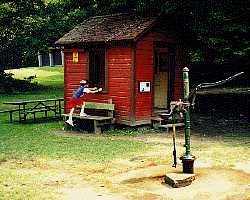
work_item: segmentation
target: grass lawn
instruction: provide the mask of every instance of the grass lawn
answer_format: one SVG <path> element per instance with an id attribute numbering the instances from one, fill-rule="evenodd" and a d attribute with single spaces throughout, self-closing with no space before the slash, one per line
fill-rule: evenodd
<path id="1" fill-rule="evenodd" d="M 6 70 L 5 72 L 9 72 L 14 74 L 13 77 L 17 79 L 22 79 L 26 78 L 30 76 L 35 76 L 37 77 L 33 80 L 45 86 L 63 88 L 63 84 L 64 78 L 63 76 L 64 70 L 62 66 L 55 66 L 53 67 L 37 67 L 23 68 L 10 70 Z"/>

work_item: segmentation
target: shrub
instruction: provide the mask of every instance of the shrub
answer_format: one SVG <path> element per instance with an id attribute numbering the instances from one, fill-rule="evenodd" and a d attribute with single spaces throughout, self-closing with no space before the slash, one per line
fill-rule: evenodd
<path id="1" fill-rule="evenodd" d="M 23 80 L 14 79 L 12 73 L 6 73 L 3 71 L 1 71 L 0 74 L 0 93 L 12 94 L 34 90 L 35 90 L 39 89 L 39 84 L 38 86 L 37 82 L 32 82 L 36 77 L 34 76 L 26 78 Z"/>

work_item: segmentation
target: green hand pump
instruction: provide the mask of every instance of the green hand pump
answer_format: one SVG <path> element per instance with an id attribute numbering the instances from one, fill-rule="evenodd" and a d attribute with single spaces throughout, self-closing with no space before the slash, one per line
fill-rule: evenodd
<path id="1" fill-rule="evenodd" d="M 189 70 L 186 66 L 183 70 L 183 74 L 184 92 L 184 100 L 183 104 L 182 111 L 184 115 L 185 129 L 185 147 L 186 149 L 184 154 L 181 158 L 183 166 L 183 173 L 194 173 L 194 166 L 193 168 L 195 158 L 196 157 L 191 154 L 191 144 L 190 140 L 191 134 L 191 130 L 190 123 L 191 125 L 190 112 L 190 97 L 192 97 L 191 104 L 192 107 L 194 107 L 196 94 L 199 89 L 204 88 L 208 88 L 213 87 L 224 84 L 224 83 L 228 82 L 241 75 L 245 72 L 241 72 L 234 75 L 223 80 L 211 83 L 202 83 L 196 86 L 190 94 L 189 87 Z"/>
<path id="2" fill-rule="evenodd" d="M 183 173 L 194 173 L 194 169 L 193 166 L 195 158 L 195 156 L 191 155 L 191 150 L 190 137 L 191 133 L 190 126 L 191 123 L 190 118 L 190 111 L 189 92 L 189 70 L 186 66 L 183 70 L 183 74 L 184 92 L 184 97 L 183 106 L 184 104 L 183 110 L 185 126 L 184 130 L 185 132 L 185 146 L 186 150 L 184 154 L 181 158 L 183 166 Z"/>

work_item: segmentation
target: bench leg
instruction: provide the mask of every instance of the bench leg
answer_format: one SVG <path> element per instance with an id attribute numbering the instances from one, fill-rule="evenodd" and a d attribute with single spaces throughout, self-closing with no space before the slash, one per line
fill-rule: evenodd
<path id="1" fill-rule="evenodd" d="M 94 127 L 93 125 L 94 131 L 94 133 L 97 134 L 101 134 L 101 127 L 99 126 L 98 125 L 96 120 L 94 120 L 93 123 Z"/>
<path id="2" fill-rule="evenodd" d="M 23 122 L 26 122 L 27 118 L 27 113 L 24 113 L 23 116 Z M 20 123 L 22 120 L 22 115 L 19 120 Z"/>
<path id="3" fill-rule="evenodd" d="M 9 112 L 10 116 L 10 123 L 14 122 L 13 121 L 13 114 L 12 116 L 13 112 Z"/>
<path id="4" fill-rule="evenodd" d="M 159 127 L 161 124 L 161 122 L 159 121 L 151 121 L 151 124 L 152 128 L 157 129 L 159 129 Z"/>
<path id="5" fill-rule="evenodd" d="M 114 124 L 110 124 L 109 126 L 109 130 L 112 131 L 116 130 L 115 129 L 115 125 Z"/>

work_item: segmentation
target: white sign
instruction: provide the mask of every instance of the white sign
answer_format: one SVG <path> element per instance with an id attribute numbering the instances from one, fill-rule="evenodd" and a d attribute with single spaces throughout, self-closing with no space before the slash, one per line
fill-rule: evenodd
<path id="1" fill-rule="evenodd" d="M 151 90 L 151 86 L 149 85 L 151 85 L 149 81 L 145 82 L 139 82 L 139 92 L 150 92 Z"/>

